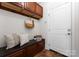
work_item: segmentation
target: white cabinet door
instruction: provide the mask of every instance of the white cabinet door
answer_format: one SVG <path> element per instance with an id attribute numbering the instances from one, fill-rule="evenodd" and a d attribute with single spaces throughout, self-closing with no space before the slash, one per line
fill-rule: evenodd
<path id="1" fill-rule="evenodd" d="M 53 19 L 52 18 L 49 22 L 50 25 L 52 26 L 49 26 L 49 30 L 50 29 L 48 33 L 49 36 L 48 37 L 50 41 L 50 49 L 54 50 L 58 52 L 67 56 L 71 56 L 71 3 L 68 3 L 64 4 L 56 8 L 55 7 L 52 11 L 54 12 L 52 12 L 53 16 L 52 15 Z M 53 23 L 50 24 L 51 21 Z"/>

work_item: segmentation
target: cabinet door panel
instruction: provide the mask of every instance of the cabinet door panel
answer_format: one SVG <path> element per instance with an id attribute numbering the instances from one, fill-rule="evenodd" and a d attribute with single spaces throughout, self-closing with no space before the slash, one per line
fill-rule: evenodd
<path id="1" fill-rule="evenodd" d="M 41 41 L 37 43 L 37 48 L 39 49 L 38 52 L 42 51 L 44 48 L 44 43 L 45 45 L 44 41 Z"/>
<path id="2" fill-rule="evenodd" d="M 37 50 L 37 45 L 35 44 L 33 45 L 32 45 L 28 47 L 27 48 L 26 50 L 27 54 L 26 52 L 27 56 L 33 56 L 37 54 L 39 52 L 35 51 Z"/>
<path id="3" fill-rule="evenodd" d="M 35 11 L 38 15 L 43 16 L 43 9 L 40 5 L 36 5 L 36 11 Z"/>
<path id="4" fill-rule="evenodd" d="M 35 10 L 36 4 L 33 2 L 29 2 L 25 3 L 25 8 L 30 11 L 35 12 Z"/>

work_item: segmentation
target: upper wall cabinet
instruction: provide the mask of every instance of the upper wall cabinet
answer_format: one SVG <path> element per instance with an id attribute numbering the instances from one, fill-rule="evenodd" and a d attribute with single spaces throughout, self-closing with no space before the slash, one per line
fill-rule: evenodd
<path id="1" fill-rule="evenodd" d="M 16 12 L 21 12 L 22 8 L 19 4 L 20 3 L 15 4 L 11 3 L 7 3 L 3 2 L 4 3 L 0 3 L 0 8 L 3 9 Z"/>
<path id="2" fill-rule="evenodd" d="M 26 3 L 25 4 L 25 9 L 26 9 L 32 12 L 35 12 L 36 6 L 37 5 L 33 2 L 28 2 Z"/>
<path id="3" fill-rule="evenodd" d="M 39 5 L 36 3 L 36 11 L 35 12 L 42 17 L 43 15 L 43 8 Z"/>
<path id="4" fill-rule="evenodd" d="M 28 16 L 33 18 L 38 19 L 42 18 L 43 14 L 43 10 L 42 6 L 41 6 L 35 2 L 1 2 L 0 4 L 0 8 L 3 9 L 10 11 L 15 12 L 22 15 Z"/>

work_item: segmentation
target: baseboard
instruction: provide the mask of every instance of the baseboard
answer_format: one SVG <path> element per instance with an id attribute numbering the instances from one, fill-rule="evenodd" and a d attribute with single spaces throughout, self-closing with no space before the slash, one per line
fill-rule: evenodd
<path id="1" fill-rule="evenodd" d="M 50 49 L 48 50 L 59 54 L 65 57 L 69 57 L 67 56 L 62 54 L 54 50 Z"/>

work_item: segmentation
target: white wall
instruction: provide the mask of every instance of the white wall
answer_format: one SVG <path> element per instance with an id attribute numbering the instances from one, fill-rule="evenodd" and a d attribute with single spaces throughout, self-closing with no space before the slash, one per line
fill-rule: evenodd
<path id="1" fill-rule="evenodd" d="M 79 57 L 79 2 L 76 2 L 72 3 L 72 56 L 74 56 Z"/>
<path id="2" fill-rule="evenodd" d="M 2 39 L 4 34 L 17 33 L 26 33 L 30 34 L 29 37 L 30 35 L 29 39 L 33 38 L 34 35 L 39 34 L 40 34 L 40 28 L 39 30 L 40 26 L 39 28 L 40 25 L 38 20 L 33 19 L 32 18 L 30 19 L 34 20 L 35 24 L 35 27 L 32 29 L 28 29 L 24 27 L 24 20 L 29 20 L 30 18 L 26 16 L 24 16 L 14 13 L 8 11 L 2 10 L 0 8 L 0 45 L 3 46 L 2 42 L 4 42 L 3 39 Z"/>
<path id="3" fill-rule="evenodd" d="M 43 7 L 43 18 L 40 20 L 39 21 L 41 34 L 42 34 L 43 38 L 45 38 L 45 49 L 49 48 L 48 47 L 48 41 L 50 41 L 46 38 L 48 37 L 47 34 L 48 27 L 47 20 L 51 19 L 48 17 L 48 12 L 49 12 L 48 8 L 49 8 L 47 5 L 48 2 L 40 2 L 40 5 L 44 6 Z"/>

